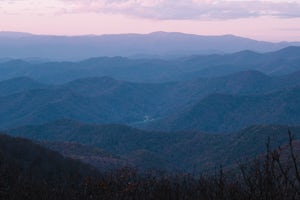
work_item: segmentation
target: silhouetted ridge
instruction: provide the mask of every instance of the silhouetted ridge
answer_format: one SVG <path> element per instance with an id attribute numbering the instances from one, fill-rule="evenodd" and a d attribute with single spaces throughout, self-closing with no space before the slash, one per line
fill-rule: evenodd
<path id="1" fill-rule="evenodd" d="M 50 184 L 60 183 L 57 181 L 62 181 L 65 179 L 74 178 L 74 184 L 76 184 L 75 180 L 76 181 L 83 181 L 84 176 L 97 174 L 96 170 L 89 166 L 73 160 L 64 157 L 58 153 L 47 149 L 26 139 L 16 138 L 1 134 L 0 135 L 0 144 L 1 164 L 11 168 L 12 169 L 17 169 L 19 174 L 18 174 L 21 178 L 30 177 L 34 180 L 40 182 L 44 181 Z"/>

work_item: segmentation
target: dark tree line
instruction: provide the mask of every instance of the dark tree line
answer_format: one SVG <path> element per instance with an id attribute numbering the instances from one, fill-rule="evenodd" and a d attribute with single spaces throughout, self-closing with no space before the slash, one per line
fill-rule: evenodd
<path id="1" fill-rule="evenodd" d="M 84 200 L 113 199 L 164 200 L 173 199 L 226 200 L 238 200 L 242 199 L 251 200 L 295 200 L 300 199 L 300 179 L 298 153 L 298 148 L 293 139 L 291 132 L 289 131 L 289 140 L 288 145 L 271 150 L 268 141 L 265 155 L 259 156 L 254 160 L 237 165 L 235 169 L 227 170 L 220 169 L 214 175 L 206 174 L 201 174 L 198 178 L 187 174 L 170 175 L 142 174 L 138 174 L 133 168 L 125 168 L 108 173 L 100 175 L 96 173 L 84 174 L 81 170 L 85 168 L 76 168 L 74 162 L 67 163 L 74 165 L 69 171 L 63 167 L 59 170 L 66 170 L 58 176 L 59 171 L 55 170 L 46 170 L 54 173 L 45 175 L 44 165 L 36 167 L 36 158 L 30 163 L 20 165 L 18 160 L 14 160 L 8 157 L 1 150 L 0 159 L 0 195 L 1 199 L 13 199 L 11 200 L 24 199 L 32 200 L 39 199 L 50 199 L 57 200 L 64 199 Z M 67 164 L 60 159 L 61 164 L 56 164 L 56 166 Z M 36 174 L 39 171 L 40 175 Z"/>

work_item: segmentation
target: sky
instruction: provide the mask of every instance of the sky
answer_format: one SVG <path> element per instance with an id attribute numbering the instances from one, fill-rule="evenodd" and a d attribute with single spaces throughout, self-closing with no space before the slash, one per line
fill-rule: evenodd
<path id="1" fill-rule="evenodd" d="M 8 31 L 27 32 L 36 34 L 59 35 L 83 35 L 92 34 L 96 35 L 109 34 L 132 33 L 147 33 L 159 31 L 189 33 L 203 35 L 218 35 L 231 34 L 260 40 L 271 41 L 300 41 L 300 0 L 218 0 L 220 1 L 212 0 L 0 0 L 0 31 Z"/>

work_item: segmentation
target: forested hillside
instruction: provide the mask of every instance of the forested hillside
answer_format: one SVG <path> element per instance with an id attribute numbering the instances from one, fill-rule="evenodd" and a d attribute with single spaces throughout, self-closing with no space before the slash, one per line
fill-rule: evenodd
<path id="1" fill-rule="evenodd" d="M 97 155 L 99 159 L 107 160 L 107 164 L 113 166 L 134 166 L 141 170 L 148 169 L 152 169 L 170 171 L 177 171 L 193 173 L 199 172 L 203 170 L 211 170 L 221 165 L 225 166 L 236 165 L 238 160 L 251 159 L 260 154 L 265 152 L 265 144 L 270 138 L 272 149 L 288 143 L 288 136 L 287 132 L 289 128 L 294 132 L 295 139 L 299 139 L 300 128 L 275 125 L 262 125 L 252 126 L 230 134 L 213 134 L 194 131 L 168 132 L 153 132 L 145 131 L 121 125 L 91 125 L 68 120 L 61 120 L 55 122 L 38 126 L 26 126 L 8 130 L 7 131 L 10 135 L 23 137 L 42 142 L 41 144 L 54 149 L 66 155 L 71 156 L 73 155 L 72 151 L 76 151 L 75 157 L 99 167 L 102 171 L 101 165 L 89 158 L 88 152 L 98 151 L 90 156 Z M 81 145 L 70 145 L 69 142 L 85 145 L 83 149 Z M 66 143 L 66 145 L 55 146 L 60 143 Z M 54 143 L 54 147 L 50 144 Z"/>

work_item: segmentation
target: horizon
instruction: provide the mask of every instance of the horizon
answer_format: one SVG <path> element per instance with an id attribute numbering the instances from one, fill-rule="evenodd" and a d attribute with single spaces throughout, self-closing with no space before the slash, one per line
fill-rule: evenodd
<path id="1" fill-rule="evenodd" d="M 40 35 L 64 35 L 68 36 L 87 35 L 121 34 L 130 33 L 145 34 L 158 31 L 171 32 L 178 32 L 199 35 L 233 35 L 263 41 L 277 42 L 282 41 L 300 41 L 300 0 L 285 1 L 283 0 L 252 0 L 248 1 L 234 0 L 181 0 L 174 2 L 170 0 L 116 0 L 112 1 L 104 0 L 94 0 L 90 1 L 76 0 L 72 1 L 68 0 L 53 0 L 49 1 L 33 0 L 28 1 L 18 0 L 2 0 L 0 3 L 0 31 L 22 32 Z"/>
<path id="2" fill-rule="evenodd" d="M 9 34 L 26 34 L 36 36 L 48 36 L 67 37 L 86 37 L 91 36 L 91 37 L 95 36 L 96 37 L 110 35 L 148 35 L 160 33 L 171 34 L 176 34 L 191 35 L 209 37 L 215 37 L 230 36 L 247 39 L 253 40 L 261 42 L 280 43 L 286 43 L 284 42 L 292 43 L 296 43 L 300 42 L 300 39 L 298 40 L 287 41 L 287 40 L 276 41 L 259 39 L 244 36 L 232 34 L 221 34 L 209 35 L 192 33 L 173 31 L 174 32 L 162 31 L 158 30 L 158 31 L 142 33 L 134 32 L 114 33 L 94 34 L 93 33 L 89 34 L 48 34 L 44 33 L 41 34 L 29 32 L 10 31 L 6 31 L 0 30 L 0 33 Z"/>

